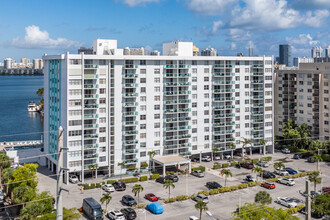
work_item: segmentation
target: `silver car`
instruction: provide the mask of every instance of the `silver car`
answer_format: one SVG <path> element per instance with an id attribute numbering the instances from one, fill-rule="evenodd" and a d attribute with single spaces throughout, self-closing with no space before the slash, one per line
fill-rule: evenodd
<path id="1" fill-rule="evenodd" d="M 285 178 L 280 178 L 282 179 L 278 179 L 277 182 L 285 185 L 291 186 L 295 185 L 295 181 L 293 179 Z"/>
<path id="2" fill-rule="evenodd" d="M 197 177 L 204 177 L 205 175 L 203 171 L 199 170 L 196 170 L 192 172 L 191 175 L 193 175 Z"/>
<path id="3" fill-rule="evenodd" d="M 114 192 L 115 190 L 115 189 L 112 184 L 106 184 L 102 186 L 102 189 L 107 192 Z"/>
<path id="4" fill-rule="evenodd" d="M 111 210 L 113 211 L 109 211 L 107 214 L 108 218 L 112 220 L 125 220 L 125 217 L 123 213 L 121 212 L 116 210 Z"/>
<path id="5" fill-rule="evenodd" d="M 291 199 L 286 197 L 278 197 L 276 201 L 275 202 L 284 206 L 288 207 L 289 208 L 298 206 L 296 205 L 298 204 Z"/>
<path id="6" fill-rule="evenodd" d="M 197 202 L 198 201 L 202 201 L 206 203 L 210 202 L 209 201 L 207 196 L 203 194 L 198 194 L 192 199 Z"/>

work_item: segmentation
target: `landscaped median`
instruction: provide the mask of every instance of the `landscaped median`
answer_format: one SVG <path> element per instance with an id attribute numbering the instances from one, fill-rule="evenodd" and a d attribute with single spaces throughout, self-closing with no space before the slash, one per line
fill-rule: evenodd
<path id="1" fill-rule="evenodd" d="M 206 195 L 206 196 L 219 194 L 227 192 L 235 191 L 241 189 L 246 189 L 244 188 L 259 186 L 263 181 L 255 181 L 257 182 L 242 183 L 238 185 L 223 187 L 219 189 L 214 189 L 201 191 L 197 193 L 198 194 L 202 194 Z M 297 178 L 304 177 L 311 174 L 316 171 L 309 171 L 297 174 L 280 177 L 273 178 L 271 179 L 267 179 L 264 181 L 271 182 L 276 182 L 278 179 L 283 178 L 290 178 L 294 179 Z M 191 194 L 193 195 L 181 195 L 171 198 L 165 200 L 165 203 L 171 203 L 173 202 L 187 200 L 193 198 L 196 194 Z"/>
<path id="2" fill-rule="evenodd" d="M 103 181 L 98 183 L 84 184 L 84 190 L 99 188 L 101 188 L 102 185 L 107 184 L 112 184 L 117 181 L 121 181 L 125 183 L 133 183 L 141 181 L 141 182 L 146 181 L 148 180 L 148 176 L 141 176 L 139 177 L 135 177 L 122 179 L 116 180 L 111 180 Z M 152 174 L 149 179 L 152 180 L 156 179 L 161 176 L 158 174 Z"/>
<path id="3" fill-rule="evenodd" d="M 255 164 L 259 162 L 259 159 L 255 159 L 251 160 L 247 160 L 235 162 L 228 163 L 216 164 L 213 165 L 213 169 L 219 169 L 223 168 L 234 167 L 238 164 L 244 163 L 244 162 L 248 163 L 252 163 Z M 271 161 L 272 159 L 272 157 L 270 156 L 266 157 L 264 157 L 260 160 L 265 161 Z"/>

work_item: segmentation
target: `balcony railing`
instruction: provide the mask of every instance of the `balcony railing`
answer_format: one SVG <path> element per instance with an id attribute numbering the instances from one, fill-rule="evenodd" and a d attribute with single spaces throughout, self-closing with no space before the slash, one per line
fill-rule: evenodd
<path id="1" fill-rule="evenodd" d="M 98 108 L 100 106 L 97 104 L 85 104 L 84 107 L 88 109 Z"/>
<path id="2" fill-rule="evenodd" d="M 84 97 L 86 99 L 95 99 L 99 97 L 99 95 L 97 94 L 89 95 L 91 94 L 85 94 Z"/>
<path id="3" fill-rule="evenodd" d="M 84 145 L 84 149 L 93 149 L 98 148 L 99 145 L 97 144 L 87 144 L 89 145 Z"/>
<path id="4" fill-rule="evenodd" d="M 97 79 L 98 77 L 98 75 L 96 74 L 84 74 L 84 78 L 87 79 Z"/>
<path id="5" fill-rule="evenodd" d="M 98 118 L 98 114 L 88 114 L 83 116 L 85 117 L 83 118 L 87 119 Z"/>
<path id="6" fill-rule="evenodd" d="M 95 89 L 99 87 L 98 84 L 85 84 L 84 87 L 86 89 Z"/>
<path id="7" fill-rule="evenodd" d="M 125 64 L 124 66 L 123 64 L 123 68 L 128 69 L 135 69 L 139 67 L 138 65 L 129 64 Z"/>
<path id="8" fill-rule="evenodd" d="M 85 64 L 84 67 L 86 69 L 95 69 L 99 67 L 98 65 L 92 64 Z"/>

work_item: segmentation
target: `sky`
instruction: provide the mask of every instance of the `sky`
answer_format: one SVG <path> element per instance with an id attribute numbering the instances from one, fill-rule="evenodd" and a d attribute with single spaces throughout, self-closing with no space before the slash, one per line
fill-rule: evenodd
<path id="1" fill-rule="evenodd" d="M 330 43 L 330 0 L 53 0 L 9 0 L 2 0 L 0 18 L 0 63 L 8 56 L 17 60 L 23 57 L 33 58 L 41 58 L 43 54 L 57 54 L 66 52 L 77 53 L 77 49 L 82 46 L 91 47 L 94 39 L 118 39 L 118 48 L 131 47 L 144 47 L 150 50 L 162 50 L 162 43 L 176 40 L 191 41 L 201 49 L 212 47 L 218 50 L 218 55 L 235 55 L 240 52 L 247 54 L 250 46 L 254 48 L 254 55 L 271 55 L 278 56 L 278 44 L 292 44 L 292 57 L 299 56 L 311 56 L 311 48 L 315 46 L 327 47 Z"/>

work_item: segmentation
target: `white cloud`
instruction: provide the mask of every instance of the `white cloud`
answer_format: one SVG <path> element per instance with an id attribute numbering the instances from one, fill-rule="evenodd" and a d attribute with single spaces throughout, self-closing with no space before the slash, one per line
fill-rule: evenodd
<path id="1" fill-rule="evenodd" d="M 326 8 L 330 9 L 330 1 L 328 0 L 296 0 L 292 1 L 292 6 L 296 8 L 303 9 L 322 9 Z"/>
<path id="2" fill-rule="evenodd" d="M 122 0 L 123 3 L 131 7 L 136 7 L 134 6 L 142 5 L 146 3 L 157 2 L 159 2 L 159 0 Z"/>
<path id="3" fill-rule="evenodd" d="M 213 22 L 212 31 L 213 35 L 214 34 L 219 31 L 218 30 L 218 29 L 223 26 L 223 22 L 221 20 Z"/>
<path id="4" fill-rule="evenodd" d="M 322 26 L 327 17 L 329 17 L 330 14 L 328 10 L 317 10 L 313 13 L 310 11 L 309 10 L 306 14 L 306 20 L 303 22 L 308 26 L 317 28 Z M 314 17 L 313 15 L 314 13 Z"/>
<path id="5" fill-rule="evenodd" d="M 251 35 L 250 31 L 246 31 L 241 29 L 232 28 L 234 29 L 229 29 L 228 36 L 228 38 L 232 41 L 245 41 L 251 39 Z"/>
<path id="6" fill-rule="evenodd" d="M 231 42 L 230 50 L 231 49 L 232 50 L 236 50 L 237 49 L 237 45 L 233 42 Z"/>
<path id="7" fill-rule="evenodd" d="M 11 46 L 17 47 L 20 48 L 45 49 L 70 49 L 77 48 L 82 45 L 79 42 L 66 39 L 67 38 L 62 38 L 52 39 L 47 31 L 42 31 L 38 26 L 32 25 L 25 28 L 25 35 L 23 39 L 19 37 L 14 38 L 11 42 Z"/>
<path id="8" fill-rule="evenodd" d="M 193 11 L 198 13 L 210 15 L 217 15 L 220 13 L 218 12 L 224 11 L 226 7 L 235 3 L 239 1 L 237 0 L 186 0 L 188 8 Z"/>
<path id="9" fill-rule="evenodd" d="M 286 41 L 291 44 L 303 45 L 306 46 L 308 45 L 313 46 L 318 44 L 320 42 L 318 41 L 313 40 L 313 39 L 310 34 L 299 34 L 299 36 L 297 37 L 286 37 Z"/>

